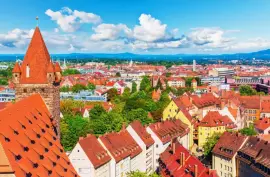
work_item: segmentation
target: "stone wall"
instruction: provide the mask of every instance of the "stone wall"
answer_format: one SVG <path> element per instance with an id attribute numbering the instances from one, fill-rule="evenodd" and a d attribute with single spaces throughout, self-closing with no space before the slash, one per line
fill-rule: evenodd
<path id="1" fill-rule="evenodd" d="M 59 85 L 47 84 L 16 84 L 15 87 L 15 100 L 18 101 L 25 98 L 31 96 L 29 95 L 37 94 L 37 93 L 41 95 L 48 109 L 52 115 L 55 121 L 56 125 L 57 136 L 60 138 L 60 96 Z"/>

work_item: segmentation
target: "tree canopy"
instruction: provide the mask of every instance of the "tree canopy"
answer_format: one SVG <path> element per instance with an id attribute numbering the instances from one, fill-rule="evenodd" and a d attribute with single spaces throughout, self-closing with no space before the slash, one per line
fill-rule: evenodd
<path id="1" fill-rule="evenodd" d="M 72 87 L 71 91 L 72 89 L 72 92 L 77 93 L 83 90 L 87 90 L 87 87 L 81 84 L 76 84 Z"/>
<path id="2" fill-rule="evenodd" d="M 151 83 L 149 79 L 149 77 L 145 76 L 144 76 L 140 84 L 140 91 L 150 91 L 151 87 Z"/>
<path id="3" fill-rule="evenodd" d="M 220 133 L 214 133 L 213 135 L 207 138 L 207 142 L 205 143 L 203 147 L 204 151 L 204 155 L 207 156 L 211 156 L 211 154 L 212 150 L 219 139 L 221 135 Z"/>
<path id="4" fill-rule="evenodd" d="M 238 131 L 240 132 L 240 133 L 244 135 L 251 136 L 257 135 L 257 134 L 256 130 L 255 130 L 253 125 L 248 126 L 250 127 L 246 127 Z"/>
<path id="5" fill-rule="evenodd" d="M 82 74 L 76 69 L 67 69 L 63 71 L 62 74 L 64 76 L 72 75 L 77 74 Z"/>
<path id="6" fill-rule="evenodd" d="M 243 96 L 249 96 L 256 95 L 257 94 L 256 90 L 251 87 L 252 86 L 246 85 L 242 85 L 239 87 L 240 95 Z"/>

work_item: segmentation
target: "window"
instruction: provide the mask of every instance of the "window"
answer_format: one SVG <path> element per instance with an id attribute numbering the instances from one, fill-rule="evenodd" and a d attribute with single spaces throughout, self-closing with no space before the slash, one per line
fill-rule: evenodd
<path id="1" fill-rule="evenodd" d="M 221 167 L 220 168 L 222 169 L 222 164 L 220 164 Z"/>
<path id="2" fill-rule="evenodd" d="M 158 148 L 158 144 L 156 144 L 156 148 Z"/>

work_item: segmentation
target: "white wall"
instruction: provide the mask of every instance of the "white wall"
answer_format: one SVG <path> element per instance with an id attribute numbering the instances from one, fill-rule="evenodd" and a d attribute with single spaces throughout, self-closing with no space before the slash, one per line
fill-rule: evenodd
<path id="1" fill-rule="evenodd" d="M 107 163 L 103 165 L 96 169 L 95 169 L 93 165 L 86 154 L 78 142 L 77 144 L 74 148 L 69 156 L 69 158 L 72 164 L 79 176 L 84 177 L 110 177 L 110 162 Z"/>
<path id="2" fill-rule="evenodd" d="M 143 141 L 131 126 L 129 125 L 126 129 L 136 142 L 142 149 L 143 150 L 141 160 L 139 170 L 145 173 L 147 169 L 152 169 L 146 172 L 152 173 L 154 168 L 154 145 L 153 145 L 147 149 L 147 148 L 144 142 Z"/>
<path id="3" fill-rule="evenodd" d="M 77 143 L 77 144 L 74 148 L 69 156 L 69 158 L 72 164 L 76 171 L 79 175 L 79 176 L 84 177 L 94 176 L 95 170 L 92 163 L 90 161 L 85 153 L 79 143 Z"/>

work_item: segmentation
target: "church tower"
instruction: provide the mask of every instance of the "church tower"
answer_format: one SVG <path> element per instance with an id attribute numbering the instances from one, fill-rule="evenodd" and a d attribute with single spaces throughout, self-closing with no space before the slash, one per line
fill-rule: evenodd
<path id="1" fill-rule="evenodd" d="M 59 64 L 51 62 L 50 56 L 40 31 L 39 27 L 36 27 L 33 36 L 26 53 L 23 61 L 21 65 L 16 62 L 13 70 L 12 76 L 12 80 L 15 86 L 15 96 L 16 102 L 31 95 L 37 93 L 41 95 L 49 110 L 52 116 L 57 136 L 60 137 L 60 97 L 59 86 L 61 79 L 61 69 Z"/>

